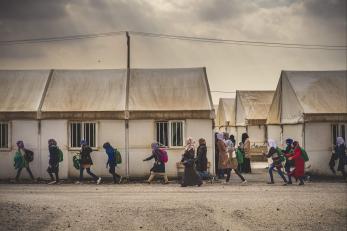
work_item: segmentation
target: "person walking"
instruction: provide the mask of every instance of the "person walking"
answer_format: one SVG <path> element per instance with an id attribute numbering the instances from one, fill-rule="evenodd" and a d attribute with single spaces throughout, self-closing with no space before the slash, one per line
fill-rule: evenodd
<path id="1" fill-rule="evenodd" d="M 24 146 L 24 142 L 20 140 L 16 142 L 17 146 L 17 150 L 15 154 L 14 161 L 14 166 L 16 170 L 17 168 L 17 173 L 15 179 L 16 182 L 18 182 L 21 174 L 22 169 L 25 168 L 29 174 L 30 178 L 34 181 L 35 180 L 30 168 L 29 163 L 30 162 L 33 160 L 33 153 L 32 151 L 25 148 Z"/>
<path id="2" fill-rule="evenodd" d="M 59 148 L 58 148 L 56 140 L 52 139 L 50 139 L 48 140 L 49 158 L 49 166 L 47 169 L 47 171 L 52 181 L 47 184 L 58 184 L 59 182 Z M 53 172 L 55 174 L 55 178 L 54 180 Z"/>
<path id="3" fill-rule="evenodd" d="M 185 151 L 182 157 L 181 162 L 183 163 L 184 167 L 184 173 L 181 185 L 181 187 L 192 186 L 196 185 L 201 186 L 203 182 L 202 181 L 195 168 L 195 159 L 194 161 L 195 151 L 194 143 L 193 138 L 189 137 L 186 142 Z"/>
<path id="4" fill-rule="evenodd" d="M 197 149 L 197 154 L 195 164 L 196 162 L 196 169 L 201 179 L 207 179 L 210 177 L 208 172 L 207 171 L 208 160 L 207 159 L 207 152 L 206 141 L 204 138 L 200 138 L 199 141 L 199 145 Z"/>
<path id="5" fill-rule="evenodd" d="M 80 172 L 79 181 L 76 182 L 76 184 L 81 184 L 83 181 L 83 173 L 85 168 L 86 170 L 86 171 L 94 180 L 98 184 L 100 184 L 102 179 L 94 174 L 90 169 L 93 164 L 93 163 L 90 153 L 91 155 L 92 150 L 89 146 L 85 140 L 81 140 L 80 145 L 81 145 L 80 158 Z"/>
<path id="6" fill-rule="evenodd" d="M 156 160 L 155 161 L 152 168 L 150 170 L 150 175 L 147 181 L 147 183 L 151 183 L 153 179 L 157 176 L 162 176 L 164 179 L 164 184 L 168 184 L 169 183 L 168 178 L 165 171 L 165 163 L 162 158 L 163 153 L 162 152 L 159 147 L 158 142 L 157 144 L 156 142 L 151 144 L 152 152 L 151 156 L 150 156 L 142 161 L 148 161 L 152 159 Z"/>
<path id="7" fill-rule="evenodd" d="M 338 158 L 339 159 L 337 171 L 339 171 L 342 173 L 343 177 L 346 177 L 346 173 L 344 168 L 345 168 L 346 150 L 346 145 L 344 140 L 343 137 L 337 137 L 336 141 L 335 152 L 336 158 Z"/>
<path id="8" fill-rule="evenodd" d="M 242 184 L 246 184 L 247 182 L 244 178 L 238 171 L 238 165 L 236 153 L 234 145 L 232 141 L 230 140 L 226 140 L 227 151 L 228 155 L 228 163 L 227 174 L 226 183 L 228 183 L 230 179 L 232 169 L 234 171 L 238 177 L 242 180 Z"/>
<path id="9" fill-rule="evenodd" d="M 106 164 L 106 168 L 109 168 L 109 173 L 112 175 L 114 184 L 118 183 L 120 184 L 122 180 L 122 176 L 118 175 L 115 170 L 116 166 L 117 166 L 116 155 L 116 151 L 114 147 L 113 148 L 109 142 L 107 142 L 103 144 L 103 148 L 104 148 L 106 153 L 108 157 L 108 160 Z"/>
<path id="10" fill-rule="evenodd" d="M 218 170 L 219 168 L 219 179 L 223 179 L 225 173 L 230 166 L 228 166 L 228 157 L 227 150 L 224 138 L 224 134 L 222 133 L 218 133 L 217 136 L 217 140 L 218 138 L 217 144 L 219 155 Z"/>
<path id="11" fill-rule="evenodd" d="M 287 179 L 285 178 L 281 169 L 283 167 L 282 162 L 284 159 L 283 155 L 282 155 L 281 151 L 277 146 L 276 142 L 274 140 L 270 139 L 268 141 L 269 149 L 268 153 L 263 153 L 267 158 L 271 158 L 273 162 L 270 165 L 269 170 L 270 182 L 267 183 L 270 184 L 274 184 L 273 171 L 275 167 L 279 175 L 283 180 L 284 181 L 284 185 L 287 185 Z"/>
<path id="12" fill-rule="evenodd" d="M 288 184 L 292 184 L 291 174 L 291 167 L 294 165 L 293 160 L 289 160 L 288 158 L 293 154 L 293 139 L 288 138 L 287 140 L 286 138 L 286 148 L 282 151 L 284 155 L 285 159 L 285 164 L 284 168 L 288 178 Z"/>
<path id="13" fill-rule="evenodd" d="M 242 173 L 244 160 L 244 154 L 242 146 L 243 146 L 241 141 L 239 144 L 239 145 L 236 150 L 236 154 L 238 165 L 238 172 L 241 173 Z"/>
<path id="14" fill-rule="evenodd" d="M 243 173 L 251 173 L 251 163 L 250 146 L 250 142 L 249 137 L 247 133 L 243 133 L 242 136 L 243 151 L 245 155 L 244 159 L 243 168 Z"/>
<path id="15" fill-rule="evenodd" d="M 303 157 L 302 156 L 302 151 L 298 141 L 294 141 L 293 144 L 293 154 L 287 159 L 290 160 L 294 160 L 294 164 L 295 168 L 293 172 L 290 173 L 291 176 L 294 176 L 295 179 L 300 181 L 299 185 L 304 185 L 304 177 L 305 165 L 305 161 Z"/>

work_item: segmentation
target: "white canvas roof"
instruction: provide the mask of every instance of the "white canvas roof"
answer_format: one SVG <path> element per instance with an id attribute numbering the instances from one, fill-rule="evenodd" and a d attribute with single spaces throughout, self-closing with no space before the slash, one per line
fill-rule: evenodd
<path id="1" fill-rule="evenodd" d="M 244 126 L 248 124 L 265 124 L 272 100 L 274 95 L 274 91 L 236 91 L 236 126 Z"/>
<path id="2" fill-rule="evenodd" d="M 73 117 L 73 114 L 63 112 L 95 112 L 88 115 L 92 117 L 102 117 L 113 118 L 117 117 L 115 112 L 122 112 L 118 116 L 124 115 L 126 99 L 126 70 L 121 70 L 109 69 L 107 70 L 54 70 L 48 86 L 41 110 L 43 118 L 50 118 Z"/>
<path id="3" fill-rule="evenodd" d="M 218 107 L 217 116 L 217 117 L 219 121 L 219 126 L 227 126 L 229 123 L 229 126 L 235 126 L 235 98 L 220 98 Z"/>
<path id="4" fill-rule="evenodd" d="M 213 106 L 209 90 L 209 86 L 204 68 L 184 68 L 180 69 L 131 69 L 130 73 L 129 88 L 129 108 L 130 118 L 203 118 L 214 119 Z"/>
<path id="5" fill-rule="evenodd" d="M 36 118 L 36 113 L 39 107 L 44 90 L 50 71 L 48 70 L 0 70 L 0 118 L 4 119 L 8 116 L 12 118 Z"/>
<path id="6" fill-rule="evenodd" d="M 331 120 L 336 121 L 343 120 L 347 120 L 347 71 L 282 71 L 281 75 L 271 107 L 270 112 L 268 116 L 267 123 L 272 124 L 295 124 L 313 120 L 326 121 Z"/>

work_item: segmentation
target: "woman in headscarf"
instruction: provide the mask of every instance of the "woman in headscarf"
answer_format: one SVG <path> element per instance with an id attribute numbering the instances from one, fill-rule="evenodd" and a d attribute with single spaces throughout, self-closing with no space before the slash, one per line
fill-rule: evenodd
<path id="1" fill-rule="evenodd" d="M 219 173 L 218 175 L 220 179 L 225 177 L 224 176 L 224 175 L 228 168 L 230 169 L 230 165 L 228 163 L 228 156 L 227 149 L 224 138 L 224 134 L 222 133 L 218 133 L 217 136 L 217 145 L 219 153 L 219 157 L 218 168 Z"/>
<path id="2" fill-rule="evenodd" d="M 158 143 L 155 142 L 151 144 L 152 151 L 152 155 L 142 161 L 147 161 L 152 159 L 156 160 L 155 161 L 152 168 L 150 170 L 150 176 L 147 181 L 149 184 L 155 177 L 156 176 L 163 176 L 164 180 L 164 184 L 165 184 L 169 183 L 168 178 L 165 172 L 165 164 L 162 160 L 161 156 L 162 154 L 160 149 Z"/>
<path id="3" fill-rule="evenodd" d="M 238 163 L 236 154 L 234 145 L 232 141 L 230 140 L 226 140 L 225 143 L 227 147 L 228 159 L 228 167 L 231 167 L 227 169 L 227 174 L 226 183 L 229 182 L 232 169 L 235 171 L 236 175 L 238 175 L 242 181 L 242 184 L 248 183 L 247 182 L 242 175 L 238 172 L 237 167 L 238 169 Z"/>
<path id="4" fill-rule="evenodd" d="M 198 173 L 202 179 L 205 179 L 209 177 L 209 175 L 207 171 L 208 160 L 207 159 L 207 152 L 206 141 L 204 138 L 200 138 L 199 141 L 199 145 L 197 149 L 196 164 L 196 169 Z"/>
<path id="5" fill-rule="evenodd" d="M 271 158 L 272 160 L 272 162 L 269 167 L 270 182 L 267 183 L 270 184 L 274 184 L 273 171 L 275 167 L 279 175 L 283 180 L 284 181 L 284 185 L 287 185 L 287 179 L 285 178 L 281 169 L 283 167 L 282 164 L 282 160 L 284 160 L 284 158 L 282 154 L 280 149 L 278 148 L 276 143 L 273 139 L 269 139 L 268 142 L 269 150 L 267 154 L 264 153 L 267 158 Z"/>
<path id="6" fill-rule="evenodd" d="M 287 159 L 290 160 L 294 160 L 294 164 L 295 168 L 293 172 L 290 173 L 291 176 L 294 176 L 295 179 L 300 181 L 299 185 L 304 185 L 304 181 L 303 180 L 304 178 L 305 162 L 304 158 L 302 156 L 302 151 L 298 142 L 299 141 L 294 141 L 293 144 L 293 154 Z"/>
<path id="7" fill-rule="evenodd" d="M 200 186 L 202 185 L 202 181 L 200 177 L 197 173 L 195 167 L 195 162 L 194 158 L 195 154 L 195 147 L 193 139 L 189 137 L 186 142 L 185 151 L 182 157 L 181 161 L 183 164 L 185 168 L 184 169 L 184 173 L 181 185 L 182 187 L 191 186 L 197 185 Z"/>
<path id="8" fill-rule="evenodd" d="M 335 149 L 335 155 L 339 160 L 338 167 L 337 171 L 340 171 L 342 173 L 343 177 L 346 177 L 346 173 L 344 167 L 345 167 L 346 149 L 346 145 L 344 140 L 343 137 L 337 137 Z"/>
<path id="9" fill-rule="evenodd" d="M 244 159 L 243 168 L 243 172 L 246 173 L 251 173 L 251 168 L 250 157 L 251 159 L 250 152 L 250 142 L 249 137 L 247 133 L 243 133 L 242 136 L 243 150 L 245 155 Z"/>
<path id="10" fill-rule="evenodd" d="M 58 184 L 59 182 L 59 149 L 57 145 L 57 143 L 55 139 L 49 139 L 48 141 L 49 159 L 49 166 L 47 169 L 47 171 L 52 181 L 47 184 Z M 54 179 L 53 173 L 54 173 L 56 178 Z"/>

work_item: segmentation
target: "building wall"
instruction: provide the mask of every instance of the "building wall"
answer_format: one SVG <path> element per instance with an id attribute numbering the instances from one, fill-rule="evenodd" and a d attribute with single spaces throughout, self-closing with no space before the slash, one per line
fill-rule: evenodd
<path id="1" fill-rule="evenodd" d="M 266 129 L 265 125 L 259 125 L 254 126 L 247 126 L 248 135 L 249 135 L 251 143 L 251 145 L 264 146 L 266 142 Z"/>
<path id="2" fill-rule="evenodd" d="M 39 170 L 40 164 L 38 144 L 38 122 L 34 120 L 15 120 L 10 122 L 10 130 L 11 148 L 7 151 L 0 151 L 0 179 L 13 178 L 16 176 L 16 171 L 13 166 L 14 162 L 13 159 L 17 148 L 16 143 L 19 140 L 23 140 L 26 148 L 32 150 L 34 153 L 34 160 L 30 163 L 30 167 L 35 178 L 39 176 Z M 30 179 L 29 175 L 25 169 L 23 169 L 21 175 L 21 179 Z"/>
<path id="3" fill-rule="evenodd" d="M 308 169 L 314 173 L 324 175 L 332 175 L 331 171 L 328 164 L 331 157 L 333 147 L 332 146 L 332 140 L 331 123 L 306 123 L 305 126 L 305 147 L 310 159 L 311 168 Z M 335 170 L 337 167 L 338 161 L 336 161 L 336 165 Z M 347 128 L 347 123 L 346 126 Z"/>
<path id="4" fill-rule="evenodd" d="M 151 155 L 151 143 L 155 141 L 155 120 L 129 120 L 129 157 L 130 161 L 129 166 L 130 171 L 129 174 L 132 177 L 139 177 L 148 176 L 150 170 L 153 165 L 153 160 L 143 162 L 143 159 Z M 185 120 L 185 138 L 192 137 L 196 142 L 202 137 L 206 139 L 208 150 L 208 159 L 212 162 L 213 158 L 212 141 L 213 134 L 212 129 L 212 120 Z M 166 173 L 170 176 L 177 176 L 177 170 L 176 163 L 180 161 L 183 153 L 184 153 L 184 148 L 171 148 L 167 150 L 169 159 L 168 163 L 166 165 Z"/>
<path id="5" fill-rule="evenodd" d="M 285 140 L 288 138 L 290 138 L 297 141 L 302 145 L 303 143 L 303 124 L 297 124 L 293 125 L 283 125 L 283 140 Z"/>
<path id="6" fill-rule="evenodd" d="M 267 125 L 267 135 L 268 139 L 272 139 L 276 141 L 277 145 L 279 145 L 281 147 L 283 146 L 282 133 L 282 129 L 280 125 Z"/>

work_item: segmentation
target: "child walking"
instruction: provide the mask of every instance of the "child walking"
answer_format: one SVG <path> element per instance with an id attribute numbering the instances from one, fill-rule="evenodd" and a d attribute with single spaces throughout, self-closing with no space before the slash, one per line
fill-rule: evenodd
<path id="1" fill-rule="evenodd" d="M 30 178 L 34 181 L 34 177 L 29 166 L 29 162 L 32 161 L 33 153 L 33 152 L 27 149 L 25 149 L 23 141 L 17 141 L 17 148 L 18 148 L 15 154 L 14 160 L 15 164 L 14 165 L 15 169 L 17 169 L 17 172 L 15 180 L 17 183 L 19 180 L 20 175 L 23 168 L 27 168 L 26 169 L 29 174 Z M 31 157 L 29 156 L 30 154 L 31 156 Z"/>
<path id="2" fill-rule="evenodd" d="M 117 165 L 116 158 L 116 154 L 115 150 L 111 145 L 109 142 L 107 142 L 103 144 L 103 148 L 105 149 L 106 153 L 108 156 L 108 160 L 106 164 L 106 168 L 110 167 L 109 168 L 109 173 L 112 174 L 113 178 L 114 184 L 119 183 L 121 183 L 122 180 L 122 176 L 118 175 L 115 171 L 115 169 Z"/>
<path id="3" fill-rule="evenodd" d="M 51 180 L 52 181 L 48 183 L 49 185 L 54 184 L 58 184 L 59 182 L 59 149 L 57 145 L 57 143 L 54 139 L 50 139 L 48 140 L 49 158 L 49 166 L 47 169 L 48 174 L 50 175 Z M 53 173 L 55 174 L 55 178 L 54 180 Z"/>

